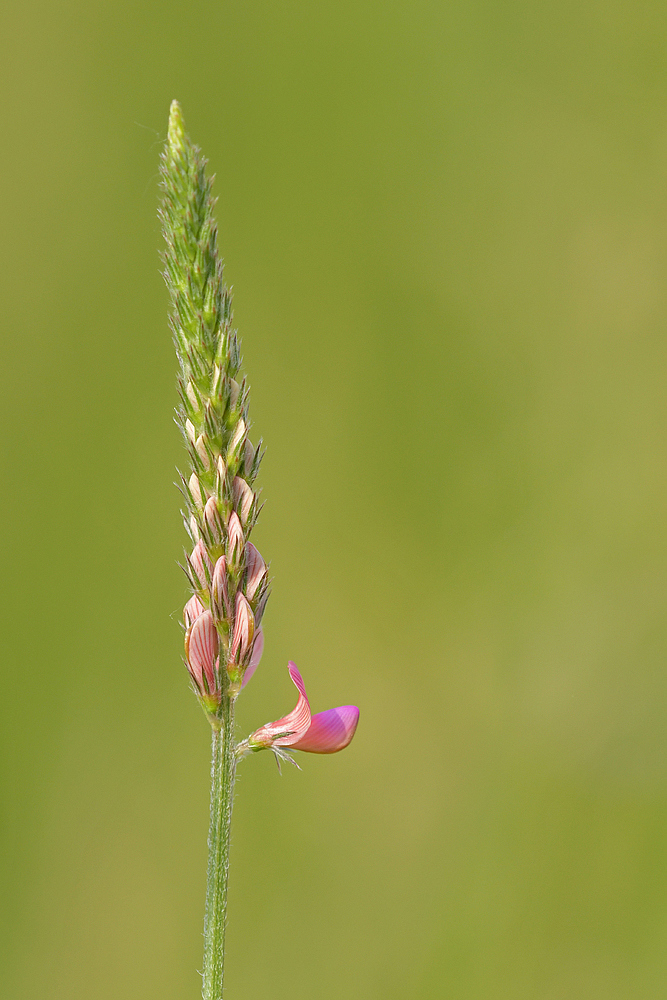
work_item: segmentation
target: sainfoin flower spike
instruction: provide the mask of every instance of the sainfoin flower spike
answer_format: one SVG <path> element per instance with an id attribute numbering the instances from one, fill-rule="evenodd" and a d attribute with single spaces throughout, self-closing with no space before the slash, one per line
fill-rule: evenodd
<path id="1" fill-rule="evenodd" d="M 164 274 L 171 298 L 170 324 L 179 364 L 176 421 L 181 430 L 188 458 L 187 467 L 180 476 L 184 524 L 191 540 L 182 563 L 191 593 L 183 609 L 185 664 L 195 693 L 212 727 L 211 793 L 203 972 L 203 1000 L 222 1000 L 230 834 L 236 766 L 240 757 L 264 749 L 294 763 L 291 750 L 331 755 L 347 746 L 355 734 L 360 711 L 351 704 L 312 715 L 303 680 L 294 663 L 289 664 L 289 674 L 299 693 L 296 707 L 287 715 L 262 727 L 237 746 L 233 714 L 237 698 L 257 669 L 264 649 L 263 617 L 270 591 L 268 564 L 250 539 L 262 506 L 255 482 L 262 456 L 261 442 L 251 443 L 247 383 L 242 374 L 238 337 L 234 329 L 231 293 L 223 281 L 223 265 L 218 253 L 212 179 L 206 175 L 206 160 L 185 133 L 180 106 L 175 101 L 171 104 L 167 140 L 161 163 L 162 204 L 159 212 L 165 241 Z"/>

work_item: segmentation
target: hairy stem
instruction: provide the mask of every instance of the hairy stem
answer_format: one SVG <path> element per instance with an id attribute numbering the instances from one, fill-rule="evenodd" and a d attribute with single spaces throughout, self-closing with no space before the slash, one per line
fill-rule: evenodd
<path id="1" fill-rule="evenodd" d="M 228 884 L 230 834 L 236 762 L 234 731 L 234 700 L 226 695 L 221 704 L 221 729 L 213 728 L 212 735 L 211 789 L 206 904 L 204 936 L 203 1000 L 222 1000 L 223 991 L 225 932 Z"/>

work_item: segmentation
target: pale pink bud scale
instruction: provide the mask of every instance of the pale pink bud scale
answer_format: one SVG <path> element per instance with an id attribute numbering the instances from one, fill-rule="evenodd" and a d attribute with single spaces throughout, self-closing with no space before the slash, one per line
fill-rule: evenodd
<path id="1" fill-rule="evenodd" d="M 204 435 L 199 435 L 195 443 L 195 448 L 200 458 L 205 469 L 210 469 L 210 460 L 206 445 L 206 440 Z"/>
<path id="2" fill-rule="evenodd" d="M 205 501 L 204 497 L 207 496 L 206 491 L 202 492 L 199 481 L 195 473 L 192 473 L 188 482 L 188 488 L 193 500 L 197 507 L 203 508 Z"/>
<path id="3" fill-rule="evenodd" d="M 199 410 L 199 400 L 197 394 L 191 381 L 189 381 L 186 387 L 186 394 L 192 406 L 195 411 Z"/>
<path id="4" fill-rule="evenodd" d="M 251 470 L 255 456 L 255 449 L 247 436 L 244 446 L 244 463 L 246 474 Z"/>
<path id="5" fill-rule="evenodd" d="M 202 589 L 206 588 L 212 576 L 213 568 L 211 561 L 201 539 L 196 544 L 190 557 L 190 564 L 195 575 L 200 584 Z"/>
<path id="6" fill-rule="evenodd" d="M 244 538 L 241 523 L 237 513 L 234 510 L 229 517 L 227 529 L 228 535 L 228 546 L 227 553 L 230 560 L 237 556 L 243 546 Z"/>
<path id="7" fill-rule="evenodd" d="M 217 543 L 222 539 L 224 528 L 224 523 L 220 514 L 218 502 L 215 497 L 209 497 L 204 508 L 204 520 L 214 541 Z"/>
<path id="8" fill-rule="evenodd" d="M 204 606 L 196 595 L 193 595 L 186 604 L 184 608 L 184 619 L 187 628 L 190 628 L 196 620 L 205 610 Z"/>
<path id="9" fill-rule="evenodd" d="M 231 659 L 240 661 L 244 660 L 252 642 L 254 634 L 254 617 L 249 604 L 243 594 L 237 592 L 235 606 L 235 616 L 231 647 Z"/>
<path id="10" fill-rule="evenodd" d="M 213 574 L 211 586 L 211 602 L 218 618 L 225 618 L 229 617 L 230 611 L 229 605 L 226 561 L 223 555 L 216 562 Z"/>
<path id="11" fill-rule="evenodd" d="M 240 477 L 236 476 L 233 481 L 233 495 L 234 505 L 239 514 L 242 523 L 245 523 L 247 519 L 254 500 L 254 494 L 246 481 Z"/>
<path id="12" fill-rule="evenodd" d="M 246 432 L 246 425 L 244 419 L 240 418 L 236 427 L 228 448 L 228 454 L 233 454 L 240 444 Z"/>
<path id="13" fill-rule="evenodd" d="M 266 571 L 266 566 L 262 557 L 253 543 L 248 543 L 246 547 L 246 585 L 245 589 L 246 595 L 251 601 L 255 594 Z"/>

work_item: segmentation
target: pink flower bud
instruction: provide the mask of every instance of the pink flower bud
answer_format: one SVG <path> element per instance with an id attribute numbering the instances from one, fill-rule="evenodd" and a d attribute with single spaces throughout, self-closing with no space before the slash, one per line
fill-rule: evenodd
<path id="1" fill-rule="evenodd" d="M 229 378 L 229 383 L 230 405 L 234 407 L 238 399 L 240 388 L 239 384 L 233 378 Z"/>
<path id="2" fill-rule="evenodd" d="M 229 444 L 227 452 L 228 456 L 233 456 L 234 452 L 238 449 L 246 433 L 246 425 L 244 419 L 240 418 L 235 429 Z"/>
<path id="3" fill-rule="evenodd" d="M 248 543 L 246 547 L 246 580 L 245 593 L 249 600 L 252 600 L 266 571 L 266 566 L 260 554 L 257 549 L 252 543 Z"/>
<path id="4" fill-rule="evenodd" d="M 186 394 L 194 410 L 197 411 L 199 410 L 200 402 L 198 394 L 192 382 L 188 381 L 186 388 Z"/>
<path id="5" fill-rule="evenodd" d="M 249 473 L 253 466 L 255 455 L 255 449 L 247 436 L 244 446 L 244 467 L 246 475 Z"/>
<path id="6" fill-rule="evenodd" d="M 233 562 L 237 561 L 244 542 L 243 530 L 237 513 L 234 510 L 229 517 L 227 528 L 227 556 L 229 561 Z"/>
<path id="7" fill-rule="evenodd" d="M 200 589 L 206 589 L 212 576 L 213 566 L 201 539 L 196 543 L 189 560 L 190 566 L 196 579 L 200 584 Z"/>
<path id="8" fill-rule="evenodd" d="M 184 617 L 186 628 L 190 628 L 199 616 L 204 612 L 205 608 L 197 596 L 193 595 L 186 604 L 184 608 Z"/>
<path id="9" fill-rule="evenodd" d="M 238 476 L 233 479 L 233 495 L 234 505 L 240 516 L 241 522 L 245 523 L 247 519 L 255 497 L 253 492 L 245 480 Z"/>
<path id="10" fill-rule="evenodd" d="M 191 496 L 196 506 L 202 509 L 204 505 L 207 495 L 206 491 L 201 488 L 200 483 L 195 473 L 192 474 L 188 482 L 188 488 Z"/>
<path id="11" fill-rule="evenodd" d="M 235 662 L 241 662 L 245 659 L 253 640 L 254 632 L 254 617 L 249 604 L 245 597 L 239 592 L 236 596 L 234 625 L 230 652 L 231 660 Z"/>
<path id="12" fill-rule="evenodd" d="M 215 616 L 219 619 L 225 619 L 230 617 L 230 613 L 227 578 L 227 569 L 225 557 L 223 556 L 216 561 L 211 584 L 211 606 Z"/>
<path id="13" fill-rule="evenodd" d="M 204 508 L 204 520 L 214 544 L 219 544 L 222 539 L 224 531 L 224 523 L 219 510 L 219 505 L 216 497 L 209 497 Z"/>
<path id="14" fill-rule="evenodd" d="M 216 677 L 216 664 L 218 653 L 218 637 L 210 610 L 205 610 L 195 621 L 186 636 L 185 647 L 187 666 L 198 691 L 202 697 L 213 696 L 219 696 L 220 692 Z"/>
<path id="15" fill-rule="evenodd" d="M 205 469 L 210 469 L 210 460 L 206 445 L 206 440 L 204 436 L 200 434 L 195 443 L 195 448 L 200 458 Z"/>

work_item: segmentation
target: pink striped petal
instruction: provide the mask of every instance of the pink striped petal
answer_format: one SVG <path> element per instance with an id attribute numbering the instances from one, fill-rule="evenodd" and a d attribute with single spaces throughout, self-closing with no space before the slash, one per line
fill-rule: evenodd
<path id="1" fill-rule="evenodd" d="M 232 635 L 231 652 L 231 659 L 236 660 L 238 655 L 239 662 L 244 659 L 252 641 L 254 633 L 254 616 L 249 604 L 244 595 L 238 592 L 236 596 L 234 626 Z"/>
<path id="2" fill-rule="evenodd" d="M 248 738 L 248 744 L 252 747 L 292 746 L 296 742 L 305 734 L 310 725 L 311 717 L 310 708 L 302 678 L 295 664 L 290 662 L 288 667 L 291 679 L 299 692 L 299 698 L 293 711 L 286 716 L 259 729 Z"/>
<path id="3" fill-rule="evenodd" d="M 224 527 L 224 523 L 220 514 L 218 500 L 214 497 L 210 497 L 205 504 L 203 516 L 206 525 L 210 533 L 211 538 L 217 545 L 223 537 Z"/>
<path id="4" fill-rule="evenodd" d="M 203 543 L 200 539 L 195 546 L 190 557 L 190 564 L 198 582 L 200 583 L 202 589 L 206 588 L 213 572 L 213 566 Z"/>
<path id="5" fill-rule="evenodd" d="M 205 609 L 204 606 L 196 595 L 193 595 L 186 604 L 184 608 L 184 617 L 186 628 L 190 628 L 198 617 L 203 613 Z"/>
<path id="6" fill-rule="evenodd" d="M 263 631 L 260 627 L 256 632 L 253 644 L 251 658 L 248 666 L 245 671 L 241 687 L 243 688 L 252 677 L 261 659 L 264 646 L 264 638 Z"/>
<path id="7" fill-rule="evenodd" d="M 250 601 L 256 592 L 266 571 L 266 566 L 262 557 L 255 546 L 249 542 L 246 547 L 246 585 L 245 592 Z"/>
<path id="8" fill-rule="evenodd" d="M 334 753 L 343 749 L 351 742 L 357 727 L 359 716 L 359 708 L 350 705 L 331 709 L 312 716 L 310 727 L 301 739 L 290 745 L 295 749 L 316 753 Z"/>
<path id="9" fill-rule="evenodd" d="M 218 637 L 210 610 L 206 610 L 196 620 L 186 638 L 186 656 L 190 672 L 197 686 L 202 693 L 206 693 L 206 687 L 209 693 L 213 693 L 216 689 L 215 667 L 218 654 Z"/>

